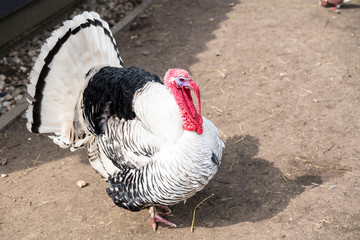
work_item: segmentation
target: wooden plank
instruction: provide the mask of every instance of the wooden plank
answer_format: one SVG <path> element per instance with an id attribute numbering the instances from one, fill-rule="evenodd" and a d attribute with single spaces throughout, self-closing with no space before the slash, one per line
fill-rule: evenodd
<path id="1" fill-rule="evenodd" d="M 131 24 L 134 20 L 141 12 L 145 10 L 147 6 L 151 3 L 151 0 L 143 0 L 143 2 L 138 6 L 130 13 L 118 23 L 114 25 L 111 29 L 111 30 L 114 36 L 117 32 L 118 32 L 122 30 L 127 30 L 129 29 Z"/>
<path id="2" fill-rule="evenodd" d="M 8 112 L 0 117 L 0 131 L 2 130 L 10 124 L 20 116 L 24 113 L 28 105 L 28 104 L 26 101 L 19 104 L 14 107 Z"/>
<path id="3" fill-rule="evenodd" d="M 144 0 L 142 4 L 141 4 L 137 7 L 135 9 L 119 22 L 112 27 L 111 30 L 112 31 L 114 35 L 118 32 L 122 30 L 126 29 L 137 16 L 151 3 L 151 0 Z M 0 131 L 4 130 L 4 128 L 10 124 L 18 118 L 23 113 L 24 113 L 28 105 L 28 102 L 24 102 L 17 105 L 8 112 L 0 117 Z"/>
<path id="4" fill-rule="evenodd" d="M 0 33 L 7 33 L 5 34 L 0 34 L 0 49 L 3 55 L 9 49 L 9 45 L 13 45 L 13 42 L 21 41 L 25 37 L 38 29 L 44 22 L 51 21 L 51 19 L 58 19 L 58 16 L 63 12 L 77 4 L 80 0 L 38 0 L 28 4 L 21 9 L 0 20 Z"/>
<path id="5" fill-rule="evenodd" d="M 9 15 L 22 8 L 28 4 L 36 0 L 1 0 L 0 3 L 0 19 L 1 19 Z"/>

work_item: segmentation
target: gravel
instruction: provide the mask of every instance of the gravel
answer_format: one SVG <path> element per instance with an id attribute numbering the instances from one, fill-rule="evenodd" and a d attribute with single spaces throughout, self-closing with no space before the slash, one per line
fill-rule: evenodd
<path id="1" fill-rule="evenodd" d="M 8 55 L 0 59 L 0 116 L 10 110 L 18 103 L 25 101 L 27 92 L 26 86 L 29 81 L 29 75 L 36 59 L 40 52 L 41 47 L 43 43 L 50 35 L 53 30 L 59 27 L 62 22 L 67 19 L 71 19 L 72 17 L 85 11 L 96 11 L 104 20 L 108 22 L 111 27 L 122 19 L 138 5 L 141 4 L 141 0 L 84 0 L 76 7 L 72 13 L 59 20 L 59 24 L 53 28 L 45 30 L 31 39 L 26 44 L 18 46 L 11 50 Z"/>
<path id="2" fill-rule="evenodd" d="M 77 181 L 77 183 L 78 187 L 83 188 L 87 186 L 89 184 L 87 183 L 83 180 L 81 180 Z"/>

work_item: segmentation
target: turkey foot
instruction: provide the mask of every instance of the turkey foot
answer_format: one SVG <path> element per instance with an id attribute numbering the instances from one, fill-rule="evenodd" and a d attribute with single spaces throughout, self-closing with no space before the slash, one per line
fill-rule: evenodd
<path id="1" fill-rule="evenodd" d="M 177 227 L 176 224 L 173 223 L 165 219 L 164 217 L 169 215 L 171 214 L 171 210 L 167 207 L 161 205 L 157 207 L 166 211 L 164 212 L 158 212 L 155 206 L 150 207 L 149 210 L 150 215 L 151 213 L 151 217 L 152 225 L 155 232 L 157 229 L 157 222 L 160 222 L 172 227 Z"/>

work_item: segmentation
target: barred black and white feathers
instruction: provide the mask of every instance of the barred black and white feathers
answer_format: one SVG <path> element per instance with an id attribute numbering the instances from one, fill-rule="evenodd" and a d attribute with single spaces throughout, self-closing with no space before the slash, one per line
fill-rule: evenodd
<path id="1" fill-rule="evenodd" d="M 186 71 L 175 69 L 168 72 L 165 77 L 165 84 L 155 75 L 137 67 L 124 68 L 114 40 L 107 24 L 95 13 L 86 12 L 64 23 L 45 43 L 32 71 L 28 91 L 32 98 L 26 114 L 28 119 L 27 128 L 34 133 L 51 133 L 53 141 L 61 147 L 70 147 L 72 151 L 85 145 L 87 149 L 90 163 L 109 183 L 108 194 L 118 206 L 134 211 L 150 206 L 175 204 L 190 197 L 200 190 L 213 178 L 219 167 L 224 145 L 214 124 L 200 115 L 200 97 L 197 86 Z M 189 88 L 193 88 L 198 99 L 198 110 L 194 107 Z"/>
<path id="2" fill-rule="evenodd" d="M 114 177 L 109 180 L 110 187 L 107 191 L 117 205 L 135 211 L 147 206 L 156 205 L 172 205 L 187 199 L 192 196 L 197 192 L 204 188 L 217 171 L 221 161 L 221 155 L 223 144 L 218 137 L 216 129 L 212 123 L 208 120 L 204 118 L 204 132 L 200 139 L 190 132 L 186 132 L 180 137 L 178 142 L 164 144 L 160 145 L 161 149 L 149 158 L 149 162 L 139 168 L 127 168 L 122 172 L 117 172 Z"/>

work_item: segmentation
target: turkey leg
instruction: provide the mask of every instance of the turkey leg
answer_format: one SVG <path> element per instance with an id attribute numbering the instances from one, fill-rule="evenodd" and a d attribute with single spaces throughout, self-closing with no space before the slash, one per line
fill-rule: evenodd
<path id="1" fill-rule="evenodd" d="M 172 227 L 177 227 L 176 224 L 173 223 L 165 219 L 164 217 L 169 215 L 171 214 L 171 210 L 168 207 L 160 205 L 161 206 L 156 206 L 166 211 L 164 212 L 158 212 L 155 206 L 150 207 L 149 210 L 150 215 L 151 213 L 151 217 L 152 225 L 155 232 L 157 229 L 157 222 L 160 222 Z"/>

